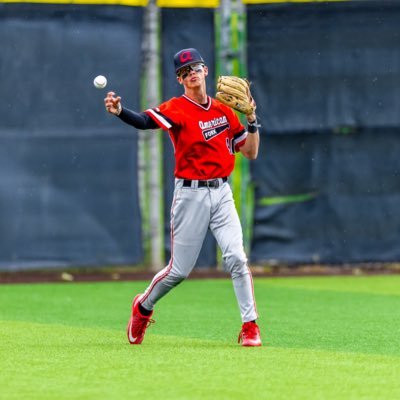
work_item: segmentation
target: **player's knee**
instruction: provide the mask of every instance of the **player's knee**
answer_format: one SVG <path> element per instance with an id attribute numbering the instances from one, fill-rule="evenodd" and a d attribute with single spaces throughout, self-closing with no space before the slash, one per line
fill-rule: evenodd
<path id="1" fill-rule="evenodd" d="M 232 252 L 224 258 L 224 261 L 226 269 L 231 273 L 232 278 L 235 278 L 237 276 L 241 276 L 248 273 L 247 262 L 247 258 L 243 251 L 234 251 L 236 252 Z"/>
<path id="2" fill-rule="evenodd" d="M 178 283 L 176 283 L 176 284 L 180 283 L 188 277 L 189 273 L 188 273 L 184 271 L 171 271 L 170 276 L 169 274 L 170 279 Z"/>

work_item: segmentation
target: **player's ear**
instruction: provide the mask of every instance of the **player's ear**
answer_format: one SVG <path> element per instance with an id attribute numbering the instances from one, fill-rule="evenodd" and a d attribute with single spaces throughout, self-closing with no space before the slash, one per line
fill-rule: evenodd
<path id="1" fill-rule="evenodd" d="M 179 76 L 176 77 L 176 78 L 178 82 L 178 83 L 182 85 L 183 83 L 183 81 L 181 77 Z"/>
<path id="2" fill-rule="evenodd" d="M 204 72 L 205 76 L 208 76 L 208 67 L 206 66 L 204 66 Z"/>

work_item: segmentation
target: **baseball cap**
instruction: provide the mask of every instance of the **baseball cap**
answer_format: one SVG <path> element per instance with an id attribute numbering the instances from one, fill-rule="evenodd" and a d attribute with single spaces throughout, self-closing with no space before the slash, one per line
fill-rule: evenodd
<path id="1" fill-rule="evenodd" d="M 183 49 L 176 53 L 174 57 L 174 61 L 175 71 L 178 72 L 178 70 L 188 65 L 196 63 L 204 63 L 204 61 L 197 49 L 191 48 L 186 48 L 188 49 Z"/>

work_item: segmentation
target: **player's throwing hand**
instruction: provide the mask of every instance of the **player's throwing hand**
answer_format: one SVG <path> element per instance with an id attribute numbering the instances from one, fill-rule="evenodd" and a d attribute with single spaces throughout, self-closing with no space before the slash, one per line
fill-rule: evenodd
<path id="1" fill-rule="evenodd" d="M 111 113 L 115 115 L 119 115 L 121 113 L 122 107 L 121 102 L 121 98 L 120 96 L 116 96 L 114 92 L 108 92 L 106 97 L 104 100 L 106 110 Z"/>

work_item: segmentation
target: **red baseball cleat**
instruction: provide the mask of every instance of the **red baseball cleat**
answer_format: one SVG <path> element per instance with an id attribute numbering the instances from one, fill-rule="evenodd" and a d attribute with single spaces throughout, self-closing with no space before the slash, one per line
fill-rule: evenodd
<path id="1" fill-rule="evenodd" d="M 142 294 L 138 294 L 133 300 L 132 309 L 132 314 L 127 327 L 127 333 L 128 339 L 130 344 L 141 344 L 144 338 L 145 331 L 150 324 L 156 322 L 150 318 L 153 312 L 148 316 L 144 316 L 140 313 L 139 308 L 139 299 Z"/>
<path id="2" fill-rule="evenodd" d="M 238 343 L 242 342 L 241 343 L 242 346 L 261 346 L 262 344 L 260 336 L 260 331 L 258 325 L 254 322 L 245 322 L 247 323 L 243 323 L 241 331 L 238 338 Z"/>

